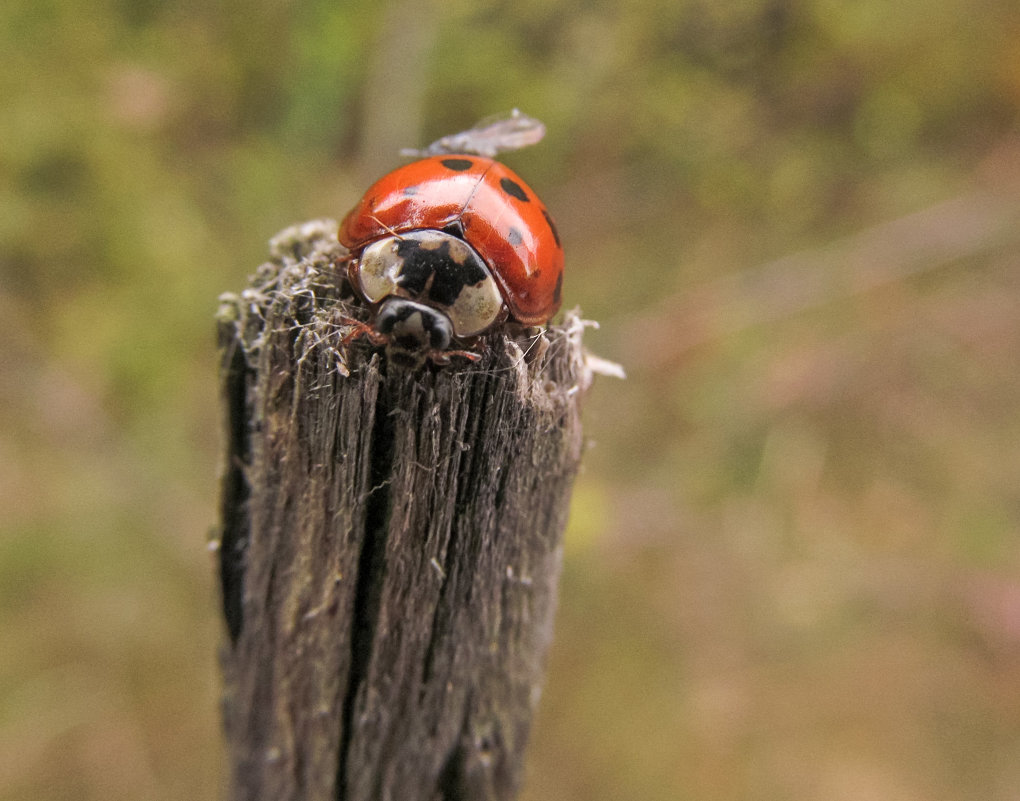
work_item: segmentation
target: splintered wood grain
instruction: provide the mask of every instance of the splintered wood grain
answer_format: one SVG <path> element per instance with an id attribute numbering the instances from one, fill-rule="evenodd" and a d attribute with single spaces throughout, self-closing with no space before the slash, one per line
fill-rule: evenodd
<path id="1" fill-rule="evenodd" d="M 587 383 L 577 317 L 542 334 L 532 330 L 489 338 L 482 360 L 408 370 L 389 365 L 384 355 L 363 341 L 344 342 L 345 317 L 364 316 L 364 309 L 347 295 L 334 262 L 342 252 L 327 221 L 290 229 L 273 241 L 273 260 L 261 268 L 244 294 L 224 297 L 219 317 L 226 444 L 219 549 L 225 635 L 222 657 L 231 798 L 318 801 L 469 801 L 514 798 L 549 643 L 569 495 L 581 452 L 579 402 Z"/>

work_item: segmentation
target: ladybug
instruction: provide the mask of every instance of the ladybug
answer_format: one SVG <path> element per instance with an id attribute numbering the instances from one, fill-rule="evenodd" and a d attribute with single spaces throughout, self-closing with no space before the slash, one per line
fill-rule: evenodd
<path id="1" fill-rule="evenodd" d="M 433 155 L 397 168 L 372 185 L 339 226 L 338 239 L 347 250 L 347 275 L 352 286 L 374 309 L 373 322 L 361 329 L 375 342 L 386 345 L 390 355 L 409 364 L 420 364 L 427 356 L 438 362 L 448 361 L 451 353 L 477 360 L 477 353 L 450 348 L 470 346 L 477 337 L 508 319 L 527 326 L 546 324 L 560 307 L 564 255 L 555 224 L 539 198 L 513 171 L 491 158 L 471 152 Z"/>

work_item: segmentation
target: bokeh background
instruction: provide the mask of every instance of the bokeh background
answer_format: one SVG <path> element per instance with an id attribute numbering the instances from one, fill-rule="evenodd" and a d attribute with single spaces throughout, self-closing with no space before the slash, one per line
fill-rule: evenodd
<path id="1" fill-rule="evenodd" d="M 588 346 L 627 367 L 629 380 L 599 379 L 586 401 L 587 454 L 569 529 L 556 640 L 530 755 L 524 801 L 630 799 L 903 801 L 1020 799 L 1020 7 L 1012 0 L 514 0 L 299 2 L 295 0 L 7 0 L 0 13 L 0 800 L 218 799 L 222 785 L 215 654 L 221 629 L 206 537 L 215 520 L 219 450 L 213 315 L 219 292 L 241 288 L 276 231 L 299 220 L 344 214 L 370 180 L 397 164 L 399 147 L 418 146 L 516 105 L 549 125 L 542 145 L 506 157 L 554 211 L 568 252 L 567 301 L 601 324 Z"/>

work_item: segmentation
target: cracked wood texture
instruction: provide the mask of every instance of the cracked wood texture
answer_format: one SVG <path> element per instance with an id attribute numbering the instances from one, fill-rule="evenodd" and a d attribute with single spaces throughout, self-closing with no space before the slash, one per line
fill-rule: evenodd
<path id="1" fill-rule="evenodd" d="M 364 318 L 365 310 L 347 291 L 335 262 L 344 253 L 328 220 L 290 228 L 271 241 L 271 257 L 242 294 L 223 296 L 218 317 L 227 439 L 218 552 L 226 635 L 222 653 L 225 725 L 232 801 L 483 801 L 515 798 L 531 719 L 538 699 L 552 621 L 570 491 L 581 453 L 579 400 L 589 382 L 581 347 L 581 322 L 573 315 L 543 334 L 532 329 L 489 337 L 481 360 L 407 370 L 388 365 L 384 354 L 363 339 L 343 340 L 352 316 Z"/>

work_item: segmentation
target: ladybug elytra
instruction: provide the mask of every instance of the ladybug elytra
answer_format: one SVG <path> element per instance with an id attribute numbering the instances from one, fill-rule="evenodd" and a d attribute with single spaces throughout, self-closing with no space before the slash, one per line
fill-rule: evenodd
<path id="1" fill-rule="evenodd" d="M 560 307 L 564 255 L 553 220 L 539 198 L 514 172 L 496 160 L 470 152 L 433 155 L 395 169 L 371 186 L 341 223 L 337 238 L 348 250 L 348 278 L 356 290 L 375 309 L 370 335 L 409 362 L 420 363 L 427 354 L 444 361 L 442 352 L 487 331 L 508 318 L 524 325 L 545 325 Z M 467 351 L 455 350 L 468 358 L 478 358 Z"/>

